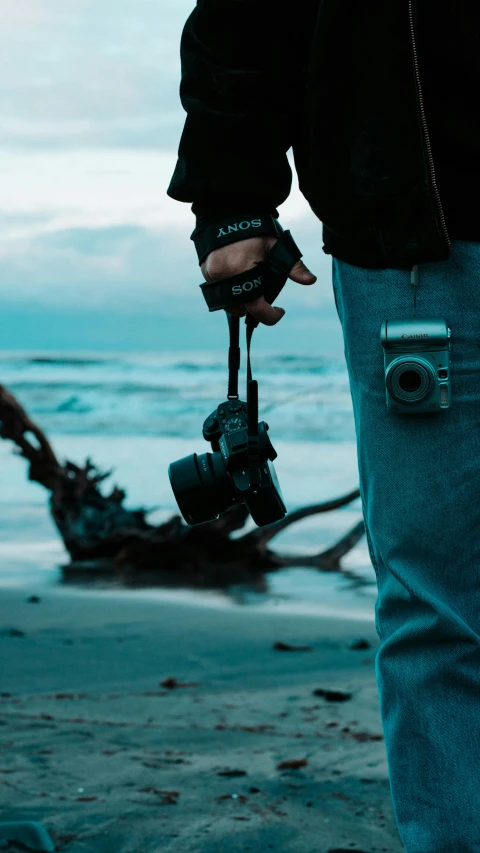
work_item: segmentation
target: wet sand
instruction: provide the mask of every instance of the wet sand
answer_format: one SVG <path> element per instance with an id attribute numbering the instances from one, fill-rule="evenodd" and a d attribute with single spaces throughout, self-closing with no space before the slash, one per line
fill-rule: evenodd
<path id="1" fill-rule="evenodd" d="M 393 816 L 374 667 L 378 641 L 373 622 L 308 614 L 302 615 L 164 601 L 128 593 L 79 592 L 46 587 L 0 591 L 0 820 L 38 820 L 47 828 L 58 850 L 73 853 L 231 853 L 270 851 L 277 853 L 364 853 L 399 853 L 403 850 Z M 350 648 L 359 638 L 368 641 L 369 648 Z M 305 650 L 288 650 L 288 646 L 307 646 Z"/>

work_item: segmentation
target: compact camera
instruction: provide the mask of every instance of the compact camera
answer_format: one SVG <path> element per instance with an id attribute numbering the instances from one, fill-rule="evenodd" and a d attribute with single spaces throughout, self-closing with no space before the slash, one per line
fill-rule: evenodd
<path id="1" fill-rule="evenodd" d="M 399 414 L 414 414 L 424 412 L 435 412 L 450 408 L 451 397 L 450 370 L 449 354 L 451 330 L 443 318 L 424 318 L 411 317 L 383 321 L 380 336 L 384 352 L 386 399 L 388 410 Z"/>
<path id="2" fill-rule="evenodd" d="M 193 525 L 213 520 L 238 503 L 244 503 L 258 527 L 281 519 L 286 515 L 286 509 L 272 461 L 278 456 L 268 436 L 268 424 L 264 422 L 256 423 L 253 430 L 249 429 L 248 408 L 246 403 L 237 398 L 225 400 L 203 423 L 203 436 L 212 446 L 212 453 L 193 454 L 171 463 L 169 467 L 169 478 L 178 505 L 183 517 L 188 524 Z"/>

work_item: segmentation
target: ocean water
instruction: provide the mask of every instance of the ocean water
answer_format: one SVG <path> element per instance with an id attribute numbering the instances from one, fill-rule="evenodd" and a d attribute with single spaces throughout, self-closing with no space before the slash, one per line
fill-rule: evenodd
<path id="1" fill-rule="evenodd" d="M 170 461 L 188 454 L 210 450 L 201 433 L 202 421 L 225 397 L 228 378 L 223 352 L 146 353 L 67 353 L 0 352 L 1 383 L 10 389 L 37 424 L 45 431 L 59 457 L 82 464 L 88 456 L 100 469 L 115 470 L 105 489 L 116 483 L 127 491 L 126 506 L 151 508 L 150 520 L 156 524 L 178 512 L 166 472 Z M 254 375 L 259 381 L 259 415 L 269 423 L 271 439 L 278 453 L 275 466 L 288 510 L 340 496 L 359 486 L 354 425 L 348 377 L 343 356 L 264 353 L 253 357 Z M 376 593 L 375 578 L 364 537 L 341 561 L 349 576 L 324 573 L 302 566 L 302 555 L 316 553 L 331 545 L 363 517 L 359 498 L 341 509 L 307 518 L 280 534 L 271 545 L 278 551 L 298 555 L 298 567 L 266 575 L 267 590 L 261 594 L 241 585 L 218 593 L 183 589 L 153 590 L 149 595 L 187 597 L 193 600 L 269 608 L 345 612 L 371 617 Z M 48 514 L 48 494 L 38 485 L 26 480 L 26 462 L 13 453 L 11 442 L 0 442 L 0 452 L 3 476 L 0 486 L 0 585 L 21 585 L 27 589 L 36 583 L 57 584 L 62 580 L 60 566 L 69 560 Z M 239 389 L 243 397 L 245 377 L 242 371 Z"/>

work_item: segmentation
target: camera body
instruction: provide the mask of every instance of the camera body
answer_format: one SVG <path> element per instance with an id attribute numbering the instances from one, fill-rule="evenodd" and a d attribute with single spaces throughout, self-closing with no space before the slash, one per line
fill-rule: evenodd
<path id="1" fill-rule="evenodd" d="M 268 424 L 259 421 L 254 437 L 249 432 L 247 404 L 236 397 L 221 403 L 203 422 L 203 438 L 212 444 L 212 453 L 193 454 L 171 463 L 169 467 L 169 477 L 174 494 L 183 517 L 188 524 L 199 524 L 216 519 L 236 503 L 245 503 L 256 525 L 262 526 L 283 518 L 286 510 L 273 463 L 277 455 L 268 435 Z"/>
<path id="2" fill-rule="evenodd" d="M 386 399 L 388 411 L 400 414 L 413 414 L 425 412 L 438 412 L 449 408 L 451 400 L 450 361 L 449 357 L 451 331 L 444 318 L 430 318 L 408 317 L 383 321 L 380 336 L 384 352 Z"/>

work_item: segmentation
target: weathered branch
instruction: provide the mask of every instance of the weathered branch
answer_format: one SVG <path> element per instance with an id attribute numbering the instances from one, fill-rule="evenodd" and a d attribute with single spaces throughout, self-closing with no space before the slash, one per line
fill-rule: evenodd
<path id="1" fill-rule="evenodd" d="M 15 398 L 4 386 L 0 386 L 0 434 L 1 438 L 13 440 L 22 456 L 30 462 L 29 476 L 30 480 L 37 482 L 49 489 L 53 488 L 56 478 L 60 475 L 61 467 L 43 431 L 31 420 Z M 37 440 L 37 447 L 29 440 L 29 434 Z"/>
<path id="2" fill-rule="evenodd" d="M 124 507 L 125 492 L 115 486 L 109 494 L 103 495 L 98 488 L 112 473 L 100 472 L 88 458 L 83 466 L 67 461 L 60 463 L 43 431 L 34 423 L 12 394 L 0 385 L 0 437 L 13 441 L 19 452 L 29 463 L 29 479 L 38 482 L 50 491 L 50 505 L 53 518 L 71 559 L 71 564 L 63 569 L 67 576 L 86 571 L 94 575 L 101 572 L 117 573 L 130 582 L 188 583 L 200 586 L 227 586 L 232 583 L 251 582 L 263 588 L 265 572 L 277 571 L 288 566 L 310 566 L 322 571 L 339 571 L 351 577 L 353 573 L 342 569 L 339 561 L 359 540 L 364 532 L 363 519 L 331 547 L 315 555 L 283 556 L 268 549 L 267 543 L 290 525 L 308 516 L 340 508 L 360 496 L 358 488 L 336 499 L 302 508 L 290 513 L 281 521 L 234 538 L 230 534 L 243 528 L 249 516 L 245 505 L 237 505 L 213 521 L 197 526 L 187 526 L 177 514 L 158 527 L 148 523 L 146 509 L 128 510 Z"/>
<path id="3" fill-rule="evenodd" d="M 333 546 L 315 555 L 305 556 L 301 557 L 301 565 L 314 567 L 326 571 L 338 571 L 341 558 L 352 549 L 363 536 L 365 532 L 365 525 L 362 519 Z M 293 556 L 289 558 L 289 565 L 298 565 L 299 561 L 298 557 Z M 343 569 L 344 573 L 347 572 Z"/>
<path id="4" fill-rule="evenodd" d="M 360 492 L 358 488 L 346 495 L 337 499 L 304 507 L 287 514 L 284 518 L 274 523 L 263 528 L 258 528 L 246 535 L 245 539 L 250 538 L 258 544 L 265 544 L 276 536 L 287 527 L 311 515 L 325 512 L 337 509 L 351 502 L 360 496 Z"/>

